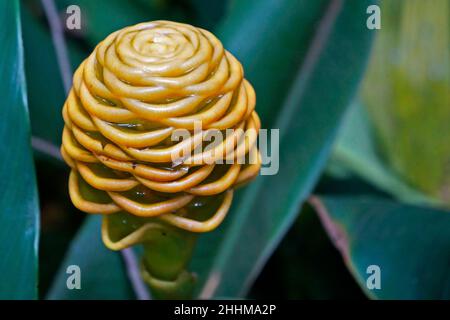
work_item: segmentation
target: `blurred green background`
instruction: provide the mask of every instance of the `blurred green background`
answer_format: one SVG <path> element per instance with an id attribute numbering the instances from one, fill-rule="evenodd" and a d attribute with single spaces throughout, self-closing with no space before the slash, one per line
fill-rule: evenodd
<path id="1" fill-rule="evenodd" d="M 239 191 L 226 222 L 211 234 L 202 235 L 189 268 L 198 274 L 197 296 L 213 277 L 220 275 L 216 288 L 208 297 L 314 299 L 450 299 L 450 109 L 449 30 L 450 2 L 446 0 L 317 1 L 297 0 L 127 0 L 54 0 L 62 27 L 72 72 L 98 42 L 117 29 L 143 21 L 162 19 L 184 22 L 213 31 L 230 51 L 242 62 L 247 79 L 254 85 L 257 95 L 257 110 L 262 120 L 262 128 L 280 128 L 280 172 L 274 176 L 260 176 L 253 184 Z M 121 253 L 108 251 L 101 243 L 98 217 L 87 217 L 71 205 L 67 190 L 68 169 L 58 154 L 63 124 L 61 109 L 66 96 L 46 7 L 50 1 L 24 0 L 0 3 L 1 14 L 8 18 L 7 28 L 0 32 L 4 58 L 0 60 L 1 67 L 20 66 L 10 72 L 3 72 L 0 90 L 4 95 L 4 123 L 0 125 L 0 136 L 8 144 L 2 143 L 1 190 L 15 190 L 1 199 L 0 229 L 0 252 L 9 258 L 0 263 L 0 272 L 9 279 L 1 285 L 0 298 L 81 299 L 136 299 Z M 66 266 L 78 264 L 83 271 L 82 290 L 67 290 Z M 82 30 L 66 30 L 67 6 L 74 4 L 81 8 Z M 381 9 L 381 30 L 367 29 L 368 7 L 374 4 Z M 370 265 L 380 266 L 382 288 L 370 290 L 366 284 Z M 28 268 L 18 268 L 7 261 L 19 261 Z M 7 180 L 24 187 L 16 190 Z M 35 280 L 24 281 L 25 274 Z"/>

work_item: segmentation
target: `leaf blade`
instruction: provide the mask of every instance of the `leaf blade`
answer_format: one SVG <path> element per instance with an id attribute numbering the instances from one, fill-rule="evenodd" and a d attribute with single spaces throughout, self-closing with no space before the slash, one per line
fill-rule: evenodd
<path id="1" fill-rule="evenodd" d="M 314 199 L 313 204 L 317 210 L 325 228 L 343 256 L 345 262 L 363 290 L 371 297 L 382 299 L 448 299 L 450 295 L 450 279 L 448 274 L 450 257 L 450 236 L 448 232 L 450 225 L 450 216 L 448 211 L 399 203 L 391 200 L 364 196 L 358 197 L 341 197 L 325 196 Z M 366 271 L 369 265 L 377 265 L 381 269 L 381 289 L 369 290 L 366 285 L 366 280 L 369 275 Z M 428 267 L 433 264 L 433 268 Z"/>
<path id="2" fill-rule="evenodd" d="M 107 299 L 116 300 L 131 299 L 135 299 L 135 297 L 126 274 L 125 268 L 119 253 L 110 250 L 105 247 L 101 239 L 100 231 L 101 227 L 101 216 L 89 215 L 84 222 L 77 235 L 74 239 L 64 259 L 47 296 L 49 300 Z M 66 281 L 70 275 L 65 272 L 70 265 L 76 265 L 80 267 L 81 273 L 81 290 L 71 290 L 67 288 Z"/>
<path id="3" fill-rule="evenodd" d="M 201 270 L 200 278 L 207 272 L 207 277 L 203 289 L 203 297 L 214 296 L 235 296 L 244 295 L 270 255 L 295 218 L 303 201 L 311 190 L 324 166 L 342 116 L 355 92 L 365 67 L 371 42 L 372 35 L 365 27 L 365 12 L 368 2 L 358 2 L 357 6 L 331 0 L 325 15 L 325 41 L 322 48 L 320 43 L 324 40 L 320 29 L 316 34 L 315 40 L 319 36 L 319 46 L 312 49 L 313 57 L 292 70 L 294 83 L 289 86 L 289 90 L 276 93 L 277 99 L 287 96 L 276 121 L 272 119 L 277 113 L 266 104 L 267 95 L 274 94 L 274 90 L 265 90 L 264 86 L 270 85 L 271 78 L 267 76 L 254 83 L 259 102 L 261 91 L 263 107 L 257 104 L 257 109 L 261 114 L 263 125 L 282 129 L 280 136 L 280 172 L 274 176 L 262 176 L 245 189 L 235 202 L 225 225 L 215 235 L 223 240 L 217 244 L 215 250 L 221 254 L 211 254 L 208 270 Z M 258 52 L 252 39 L 235 43 L 228 43 L 234 36 L 223 37 L 226 48 L 236 48 L 234 53 L 243 63 L 249 78 L 252 82 L 252 70 L 257 76 L 264 68 L 265 58 L 256 59 L 260 64 L 247 67 L 246 63 L 253 60 L 252 52 Z M 246 20 L 244 26 L 237 24 L 233 27 L 225 28 L 226 32 L 236 32 L 245 35 L 248 30 L 243 27 L 250 22 Z M 336 89 L 333 93 L 321 91 L 323 86 Z M 257 15 L 253 23 L 258 24 L 261 18 Z M 264 41 L 259 49 L 263 51 L 267 45 Z M 354 37 L 351 41 L 348 37 L 350 31 Z M 242 7 L 237 16 L 244 15 Z M 297 47 L 297 55 L 301 51 L 302 47 Z M 243 47 L 247 43 L 252 48 Z M 293 3 L 286 0 L 285 5 Z M 200 251 L 206 249 L 200 245 Z M 296 29 L 290 32 L 301 32 Z"/>
<path id="4" fill-rule="evenodd" d="M 3 26 L 0 30 L 0 43 L 2 47 L 0 51 L 0 94 L 2 98 L 0 136 L 1 143 L 0 150 L 2 157 L 0 168 L 0 189 L 2 193 L 0 200 L 0 251 L 2 255 L 0 262 L 0 271 L 2 275 L 0 291 L 0 299 L 35 299 L 37 295 L 38 246 L 39 226 L 39 209 L 35 174 L 30 142 L 30 129 L 28 116 L 21 30 L 18 1 L 2 1 L 0 5 L 0 16 Z"/>

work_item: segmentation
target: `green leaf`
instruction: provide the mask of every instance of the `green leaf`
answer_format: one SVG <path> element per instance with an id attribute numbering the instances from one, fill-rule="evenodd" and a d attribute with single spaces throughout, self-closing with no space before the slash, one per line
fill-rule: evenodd
<path id="1" fill-rule="evenodd" d="M 47 297 L 52 300 L 63 299 L 135 299 L 134 294 L 131 287 L 121 258 L 120 253 L 109 250 L 104 245 L 101 239 L 101 216 L 88 216 L 74 239 L 60 268 Z M 67 268 L 72 265 L 79 266 L 81 273 L 81 280 L 80 278 L 81 289 L 68 289 L 67 284 L 67 279 L 71 274 L 66 273 Z"/>
<path id="2" fill-rule="evenodd" d="M 375 138 L 365 109 L 360 103 L 356 102 L 352 106 L 346 116 L 338 136 L 333 152 L 330 164 L 330 168 L 338 167 L 357 175 L 358 176 L 382 190 L 405 202 L 420 204 L 420 203 L 439 204 L 438 201 L 427 196 L 410 186 L 391 169 L 387 165 L 385 160 L 380 156 L 375 143 Z M 333 177 L 340 174 L 334 174 L 333 170 L 329 170 Z"/>
<path id="3" fill-rule="evenodd" d="M 373 34 L 366 27 L 366 8 L 372 1 L 343 2 L 331 1 L 327 4 L 315 1 L 241 1 L 235 3 L 229 16 L 218 33 L 224 44 L 243 63 L 247 78 L 254 84 L 257 95 L 257 111 L 261 114 L 263 128 L 280 128 L 279 173 L 272 176 L 261 176 L 238 195 L 226 221 L 216 232 L 201 238 L 191 269 L 198 273 L 202 287 L 202 296 L 241 296 L 245 294 L 272 252 L 295 219 L 301 205 L 316 182 L 325 164 L 340 121 L 358 86 L 365 66 Z"/>
<path id="4" fill-rule="evenodd" d="M 346 264 L 362 288 L 370 297 L 384 299 L 450 299 L 450 232 L 450 212 L 446 211 L 404 204 L 379 198 L 365 197 L 330 197 L 326 196 L 312 200 L 325 228 L 344 258 Z M 381 288 L 369 290 L 366 285 L 367 278 L 374 272 L 366 273 L 369 265 L 375 265 L 380 267 L 380 282 Z"/>
<path id="5" fill-rule="evenodd" d="M 244 66 L 245 76 L 254 86 L 257 96 L 257 111 L 261 118 L 264 127 L 272 127 L 278 114 L 284 109 L 282 105 L 288 97 L 293 87 L 304 59 L 310 43 L 316 29 L 316 24 L 322 17 L 327 7 L 327 1 L 296 1 L 282 0 L 278 1 L 268 0 L 250 0 L 248 1 L 235 1 L 227 18 L 215 33 L 223 43 L 226 49 L 235 55 Z"/>
<path id="6" fill-rule="evenodd" d="M 0 265 L 0 299 L 33 299 L 37 297 L 37 268 L 39 224 L 39 212 L 35 173 L 30 142 L 30 130 L 26 98 L 26 90 L 23 59 L 23 50 L 18 1 L 0 1 L 0 20 L 2 24 L 0 31 L 0 94 L 1 98 L 0 153 L 2 157 L 0 163 L 0 250 L 1 254 Z"/>

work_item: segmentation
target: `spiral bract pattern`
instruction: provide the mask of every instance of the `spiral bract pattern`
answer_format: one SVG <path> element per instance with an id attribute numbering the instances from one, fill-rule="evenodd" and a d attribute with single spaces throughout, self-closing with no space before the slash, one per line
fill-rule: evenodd
<path id="1" fill-rule="evenodd" d="M 226 51 L 219 40 L 208 31 L 185 24 L 166 21 L 155 21 L 128 27 L 113 33 L 98 45 L 89 57 L 79 66 L 74 75 L 72 88 L 64 105 L 63 114 L 65 123 L 61 153 L 71 169 L 69 185 L 70 196 L 75 206 L 86 213 L 110 214 L 122 211 L 141 217 L 153 217 L 179 228 L 195 232 L 204 232 L 214 229 L 224 218 L 232 202 L 233 187 L 246 182 L 259 174 L 260 158 L 256 143 L 260 122 L 255 110 L 255 93 L 249 82 L 244 79 L 242 66 L 233 55 Z M 221 203 L 203 220 L 195 216 L 195 206 L 209 197 L 217 197 Z M 182 139 L 173 139 L 180 130 L 188 132 L 189 136 Z M 223 139 L 210 139 L 218 133 L 223 134 Z"/>

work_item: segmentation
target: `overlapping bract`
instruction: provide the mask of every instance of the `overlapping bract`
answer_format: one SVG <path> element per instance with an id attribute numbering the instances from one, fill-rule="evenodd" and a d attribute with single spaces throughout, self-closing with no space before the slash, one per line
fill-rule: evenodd
<path id="1" fill-rule="evenodd" d="M 180 228 L 195 232 L 204 232 L 214 229 L 224 218 L 231 204 L 234 186 L 244 183 L 259 174 L 260 158 L 256 143 L 260 122 L 255 110 L 255 94 L 253 88 L 243 77 L 242 66 L 222 45 L 218 39 L 208 31 L 183 24 L 166 21 L 154 21 L 122 29 L 108 36 L 80 66 L 75 73 L 73 86 L 63 108 L 65 124 L 61 153 L 72 169 L 69 184 L 70 196 L 75 206 L 86 213 L 110 214 L 122 211 L 141 217 L 155 217 Z M 222 203 L 206 220 L 199 221 L 192 217 L 195 213 L 186 214 L 186 207 L 198 198 L 220 196 Z M 205 144 L 205 138 L 214 131 L 223 133 L 228 129 L 235 129 L 233 133 L 204 151 L 177 159 L 172 156 L 183 150 L 193 150 Z M 186 129 L 193 133 L 188 139 L 173 141 L 172 134 L 179 129 Z M 197 123 L 202 124 L 202 131 L 193 131 Z"/>

